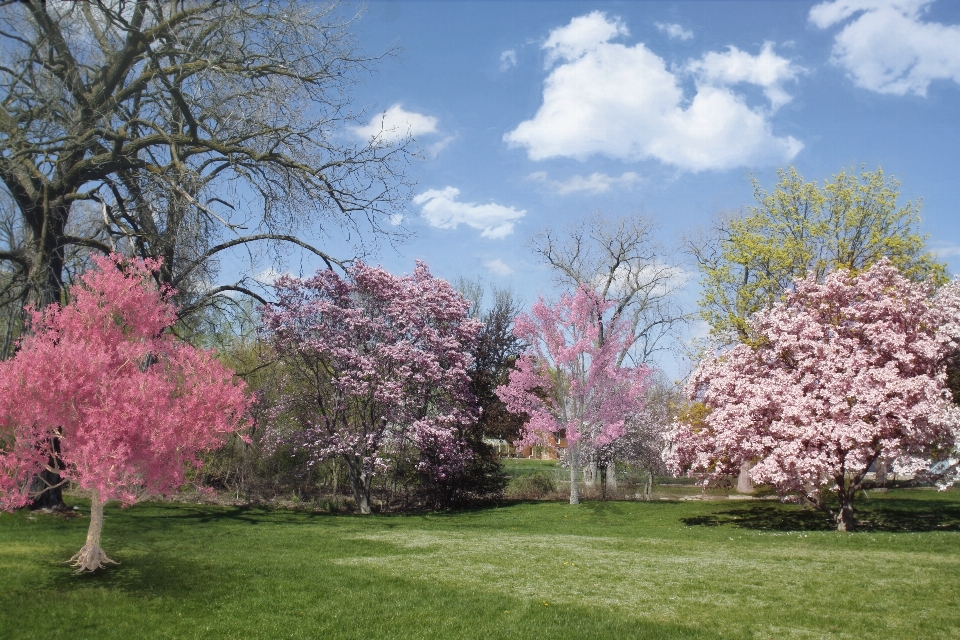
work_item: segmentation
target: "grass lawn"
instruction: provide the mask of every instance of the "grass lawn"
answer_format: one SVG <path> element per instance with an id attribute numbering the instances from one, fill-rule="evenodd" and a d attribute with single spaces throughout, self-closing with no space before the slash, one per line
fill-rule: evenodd
<path id="1" fill-rule="evenodd" d="M 0 636 L 7 638 L 438 638 L 731 638 L 960 638 L 960 493 L 899 489 L 861 502 L 864 530 L 850 534 L 833 533 L 822 516 L 770 501 L 588 502 L 575 507 L 561 503 L 529 503 L 449 514 L 351 516 L 181 504 L 142 504 L 126 510 L 107 506 L 103 545 L 108 555 L 123 564 L 95 574 L 75 576 L 63 562 L 83 544 L 88 518 L 65 519 L 23 511 L 0 515 Z"/>

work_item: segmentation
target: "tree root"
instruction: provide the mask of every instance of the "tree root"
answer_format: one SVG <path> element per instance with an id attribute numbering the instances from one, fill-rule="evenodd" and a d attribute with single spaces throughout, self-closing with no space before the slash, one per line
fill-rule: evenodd
<path id="1" fill-rule="evenodd" d="M 105 568 L 104 563 L 121 564 L 109 558 L 108 558 L 103 550 L 97 545 L 93 545 L 87 544 L 67 562 L 78 569 L 74 573 L 79 574 L 85 571 L 93 572 L 98 569 Z"/>

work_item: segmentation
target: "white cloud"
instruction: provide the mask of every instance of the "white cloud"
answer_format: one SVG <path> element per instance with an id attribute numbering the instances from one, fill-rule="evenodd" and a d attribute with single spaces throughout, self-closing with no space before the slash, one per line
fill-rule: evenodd
<path id="1" fill-rule="evenodd" d="M 350 128 L 355 135 L 364 139 L 370 139 L 378 136 L 383 143 L 394 144 L 412 138 L 437 133 L 437 118 L 406 110 L 399 104 L 395 104 L 382 113 L 372 118 L 368 124 Z"/>
<path id="2" fill-rule="evenodd" d="M 608 20 L 605 13 L 599 11 L 595 11 L 589 14 L 572 19 L 569 25 L 553 30 L 543 46 L 547 53 L 547 66 L 558 60 L 574 61 L 587 54 L 593 52 L 615 37 L 629 35 L 628 30 L 619 18 Z"/>
<path id="3" fill-rule="evenodd" d="M 911 93 L 925 97 L 930 83 L 935 80 L 952 80 L 960 84 L 960 26 L 921 21 L 921 17 L 933 0 L 834 0 L 816 5 L 810 10 L 809 20 L 823 30 L 857 16 L 835 36 L 831 62 L 846 70 L 857 86 L 881 93 L 900 95 Z"/>
<path id="4" fill-rule="evenodd" d="M 690 171 L 721 169 L 752 164 L 791 161 L 804 145 L 793 137 L 776 137 L 772 132 L 767 110 L 752 108 L 726 85 L 733 80 L 755 84 L 760 77 L 778 101 L 784 99 L 771 88 L 781 86 L 769 80 L 769 68 L 781 59 L 770 50 L 753 57 L 733 49 L 690 65 L 697 68 L 697 91 L 691 100 L 684 96 L 678 76 L 668 70 L 664 61 L 641 43 L 631 46 L 608 42 L 614 37 L 628 33 L 621 22 L 596 12 L 572 20 L 569 25 L 553 31 L 544 45 L 549 61 L 562 60 L 546 77 L 542 104 L 533 118 L 505 134 L 504 140 L 512 146 L 525 148 L 532 161 L 558 157 L 586 158 L 597 153 L 629 162 L 652 159 Z M 773 73 L 780 83 L 786 79 L 782 67 Z M 737 71 L 738 63 L 753 70 L 749 74 Z"/>
<path id="5" fill-rule="evenodd" d="M 290 272 L 279 272 L 269 266 L 268 268 L 252 276 L 253 280 L 261 285 L 270 286 L 274 285 L 277 280 L 282 276 L 291 276 Z"/>
<path id="6" fill-rule="evenodd" d="M 513 221 L 523 217 L 527 211 L 492 203 L 482 204 L 458 202 L 459 189 L 449 186 L 441 190 L 429 190 L 413 198 L 414 203 L 422 206 L 422 215 L 431 226 L 439 228 L 456 229 L 459 224 L 463 224 L 482 231 L 480 236 L 493 239 L 503 238 L 513 232 L 514 225 Z"/>
<path id="7" fill-rule="evenodd" d="M 552 180 L 544 170 L 529 174 L 528 179 L 541 182 L 560 195 L 567 195 L 572 193 L 585 192 L 593 194 L 600 194 L 605 193 L 616 187 L 628 189 L 633 187 L 642 181 L 641 175 L 634 172 L 624 172 L 620 177 L 612 176 L 597 172 L 584 176 L 577 174 L 562 180 Z"/>
<path id="8" fill-rule="evenodd" d="M 403 214 L 396 213 L 398 214 L 393 214 L 389 216 L 389 223 L 393 226 L 399 226 L 403 222 L 404 218 Z"/>
<path id="9" fill-rule="evenodd" d="M 504 276 L 512 274 L 515 271 L 501 260 L 500 258 L 489 260 L 483 263 L 488 270 L 495 275 Z"/>
<path id="10" fill-rule="evenodd" d="M 511 49 L 502 52 L 500 56 L 500 70 L 505 71 L 517 65 L 517 55 L 515 50 Z"/>
<path id="11" fill-rule="evenodd" d="M 793 99 L 783 88 L 783 82 L 796 80 L 797 76 L 804 70 L 785 58 L 778 56 L 773 50 L 773 43 L 768 41 L 764 43 L 760 53 L 754 56 L 733 46 L 729 46 L 726 52 L 709 52 L 699 60 L 690 61 L 687 66 L 688 70 L 696 75 L 700 83 L 722 86 L 743 83 L 753 84 L 762 88 L 773 109 L 776 109 Z"/>
<path id="12" fill-rule="evenodd" d="M 655 25 L 658 30 L 672 39 L 689 40 L 695 36 L 692 31 L 684 28 L 681 25 L 673 23 L 666 23 L 656 22 Z"/>

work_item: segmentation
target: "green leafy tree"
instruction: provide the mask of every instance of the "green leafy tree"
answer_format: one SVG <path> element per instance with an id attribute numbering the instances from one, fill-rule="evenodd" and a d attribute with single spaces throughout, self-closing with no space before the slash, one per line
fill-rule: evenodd
<path id="1" fill-rule="evenodd" d="M 900 184 L 881 170 L 856 172 L 843 170 L 822 184 L 806 182 L 793 166 L 778 172 L 779 180 L 772 191 L 766 191 L 753 179 L 756 205 L 736 214 L 720 215 L 712 229 L 685 243 L 702 272 L 701 317 L 711 325 L 714 336 L 731 341 L 750 341 L 749 316 L 779 300 L 796 279 L 813 272 L 819 282 L 830 272 L 841 267 L 856 275 L 885 257 L 904 275 L 915 282 L 930 279 L 938 286 L 947 282 L 945 266 L 924 248 L 926 237 L 918 233 L 920 202 L 898 203 Z"/>

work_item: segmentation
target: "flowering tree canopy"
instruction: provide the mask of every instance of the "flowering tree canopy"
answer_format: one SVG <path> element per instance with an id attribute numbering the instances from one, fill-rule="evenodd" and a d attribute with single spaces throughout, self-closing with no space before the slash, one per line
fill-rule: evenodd
<path id="1" fill-rule="evenodd" d="M 521 314 L 515 319 L 514 332 L 529 345 L 528 352 L 518 359 L 507 384 L 498 388 L 497 393 L 511 412 L 528 414 L 529 418 L 517 446 L 542 443 L 548 433 L 557 442 L 563 434 L 567 443 L 566 457 L 571 469 L 571 505 L 579 502 L 576 476 L 580 452 L 612 442 L 623 435 L 626 417 L 642 408 L 649 370 L 644 367 L 625 367 L 617 365 L 618 356 L 633 338 L 619 322 L 610 323 L 601 341 L 599 320 L 612 304 L 582 285 L 572 295 L 566 292 L 554 306 L 547 305 L 542 298 L 533 306 L 531 315 Z"/>
<path id="2" fill-rule="evenodd" d="M 292 416 L 301 428 L 292 437 L 293 445 L 309 452 L 314 461 L 340 456 L 346 464 L 360 512 L 370 513 L 369 496 L 372 477 L 386 468 L 386 451 L 410 443 L 420 451 L 419 471 L 440 478 L 459 471 L 470 452 L 458 437 L 458 425 L 476 419 L 474 400 L 468 389 L 469 348 L 481 325 L 468 317 L 469 303 L 446 282 L 432 277 L 425 265 L 418 262 L 412 276 L 395 277 L 383 269 L 358 262 L 348 270 L 346 279 L 327 269 L 306 280 L 282 276 L 276 284 L 278 302 L 263 309 L 263 329 L 292 379 L 283 391 L 279 412 Z"/>
<path id="3" fill-rule="evenodd" d="M 199 466 L 198 453 L 217 446 L 243 422 L 247 404 L 244 385 L 210 353 L 179 342 L 165 330 L 176 321 L 176 312 L 167 299 L 172 291 L 156 289 L 151 273 L 159 267 L 159 261 L 128 260 L 116 255 L 94 259 L 95 269 L 83 275 L 71 291 L 72 300 L 62 307 L 54 304 L 41 311 L 31 310 L 31 332 L 22 339 L 17 356 L 0 364 L 0 507 L 9 510 L 28 502 L 30 479 L 47 465 L 50 458 L 58 459 L 61 476 L 92 493 L 92 515 L 87 544 L 75 558 L 79 570 L 94 570 L 108 560 L 98 546 L 103 502 L 116 499 L 129 506 L 140 495 L 166 493 L 184 484 L 186 466 Z"/>
<path id="4" fill-rule="evenodd" d="M 944 340 L 937 330 L 943 314 L 930 300 L 931 286 L 910 282 L 885 260 L 855 277 L 842 269 L 830 274 L 819 284 L 812 275 L 797 281 L 782 303 L 754 315 L 749 325 L 759 338 L 756 346 L 739 345 L 721 355 L 704 359 L 688 384 L 688 395 L 705 404 L 697 419 L 677 424 L 671 435 L 672 449 L 667 460 L 674 472 L 690 471 L 700 474 L 706 483 L 738 472 L 742 463 L 752 464 L 751 480 L 772 485 L 782 494 L 798 494 L 833 515 L 840 531 L 854 527 L 853 500 L 871 464 L 881 457 L 896 461 L 902 470 L 914 471 L 928 466 L 930 453 L 953 442 L 952 428 L 956 426 L 943 369 Z M 824 501 L 825 490 L 838 494 L 839 510 L 831 510 Z"/>

